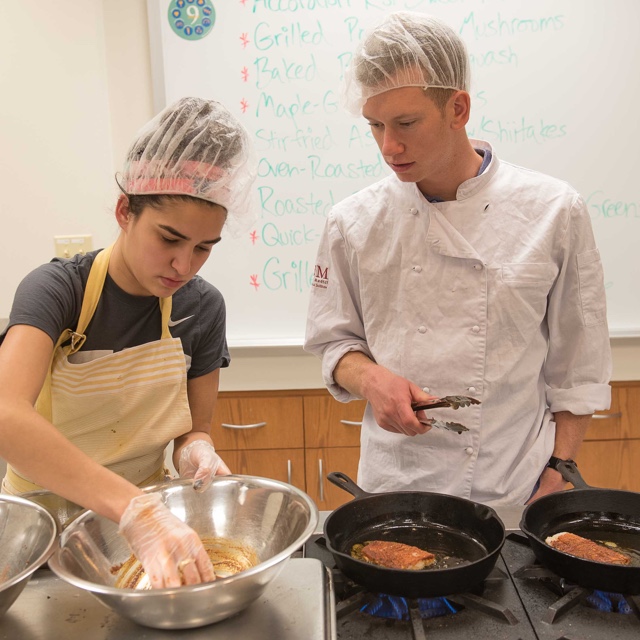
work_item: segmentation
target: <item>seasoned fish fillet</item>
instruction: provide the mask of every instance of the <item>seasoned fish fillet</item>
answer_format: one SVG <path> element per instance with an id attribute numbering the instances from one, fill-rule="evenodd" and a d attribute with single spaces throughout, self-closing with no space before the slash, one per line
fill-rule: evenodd
<path id="1" fill-rule="evenodd" d="M 630 563 L 631 559 L 627 556 L 593 541 L 571 533 L 565 532 L 561 532 L 545 539 L 547 544 L 560 551 L 588 560 L 612 564 L 626 565 Z"/>
<path id="2" fill-rule="evenodd" d="M 386 541 L 371 541 L 360 545 L 354 545 L 355 557 L 374 564 L 388 568 L 406 570 L 421 570 L 435 563 L 435 555 L 419 548 L 401 543 Z M 355 547 L 360 547 L 356 551 Z"/>

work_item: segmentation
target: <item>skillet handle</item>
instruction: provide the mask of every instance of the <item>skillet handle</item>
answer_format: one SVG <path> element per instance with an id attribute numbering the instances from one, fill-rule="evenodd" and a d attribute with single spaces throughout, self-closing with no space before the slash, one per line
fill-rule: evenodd
<path id="1" fill-rule="evenodd" d="M 327 474 L 327 479 L 336 486 L 346 491 L 355 497 L 356 499 L 373 495 L 363 490 L 347 475 L 341 472 L 331 472 Z"/>
<path id="2" fill-rule="evenodd" d="M 588 485 L 582 477 L 575 462 L 571 460 L 572 461 L 560 461 L 553 467 L 561 474 L 564 479 L 578 489 L 592 489 L 595 487 Z"/>

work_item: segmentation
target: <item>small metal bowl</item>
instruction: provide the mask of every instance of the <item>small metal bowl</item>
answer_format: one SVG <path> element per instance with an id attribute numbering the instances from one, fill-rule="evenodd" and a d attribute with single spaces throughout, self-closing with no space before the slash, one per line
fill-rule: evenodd
<path id="1" fill-rule="evenodd" d="M 5 613 L 21 593 L 33 573 L 47 561 L 53 551 L 58 533 L 58 527 L 52 515 L 45 509 L 39 505 L 20 497 L 1 494 L 0 499 L 0 617 Z"/>
<path id="2" fill-rule="evenodd" d="M 90 511 L 81 514 L 70 523 L 60 536 L 59 547 L 49 560 L 49 566 L 59 577 L 73 585 L 90 592 L 105 605 L 124 617 L 145 626 L 162 629 L 184 629 L 202 626 L 222 620 L 241 611 L 259 597 L 268 585 L 280 572 L 287 560 L 314 532 L 318 518 L 318 509 L 306 493 L 286 483 L 259 477 L 232 475 L 215 477 L 211 486 L 203 493 L 194 492 L 192 480 L 177 480 L 145 489 L 160 492 L 166 505 L 178 517 L 190 526 L 203 538 L 223 538 L 237 541 L 252 548 L 259 559 L 257 565 L 240 573 L 205 584 L 172 588 L 146 590 L 119 588 L 118 572 L 132 558 L 130 549 L 115 523 Z"/>

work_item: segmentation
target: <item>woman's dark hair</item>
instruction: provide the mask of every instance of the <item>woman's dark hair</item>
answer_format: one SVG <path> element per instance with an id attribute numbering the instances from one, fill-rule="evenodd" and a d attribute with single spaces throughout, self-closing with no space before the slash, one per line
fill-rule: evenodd
<path id="1" fill-rule="evenodd" d="M 165 203 L 172 202 L 192 202 L 204 204 L 214 209 L 220 209 L 219 205 L 202 199 L 187 195 L 178 194 L 174 195 L 170 194 L 136 195 L 124 194 L 128 196 L 129 206 L 129 210 L 132 215 L 137 217 L 141 214 L 145 207 L 151 207 L 159 210 Z"/>

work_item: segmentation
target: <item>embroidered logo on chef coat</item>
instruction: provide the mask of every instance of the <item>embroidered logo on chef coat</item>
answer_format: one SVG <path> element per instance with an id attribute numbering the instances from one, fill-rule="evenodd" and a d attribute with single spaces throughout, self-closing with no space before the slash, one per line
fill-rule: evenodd
<path id="1" fill-rule="evenodd" d="M 328 266 L 323 269 L 321 265 L 316 264 L 314 268 L 314 276 L 312 284 L 313 287 L 322 288 L 326 289 L 328 285 Z"/>

